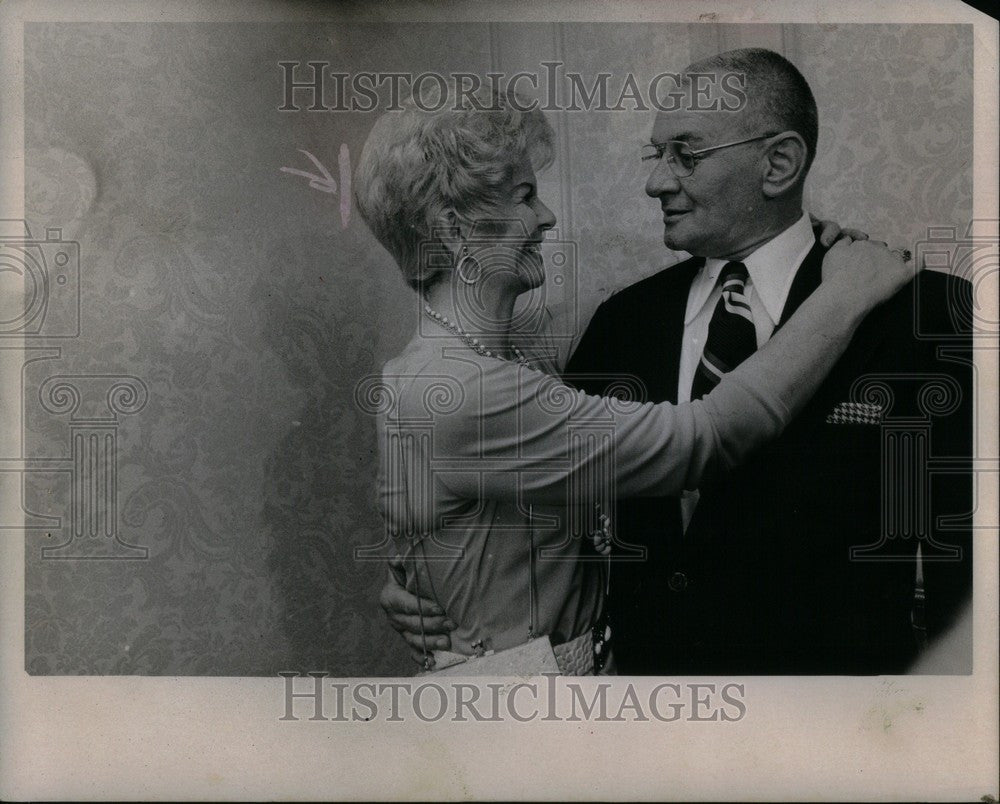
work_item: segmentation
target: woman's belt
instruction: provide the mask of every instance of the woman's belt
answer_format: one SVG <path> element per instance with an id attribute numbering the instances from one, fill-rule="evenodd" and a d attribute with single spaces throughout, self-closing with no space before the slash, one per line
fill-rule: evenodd
<path id="1" fill-rule="evenodd" d="M 440 650 L 433 651 L 434 669 L 420 675 L 473 676 L 533 676 L 553 673 L 570 676 L 614 673 L 609 646 L 604 639 L 598 640 L 607 632 L 603 623 L 566 642 L 553 646 L 548 636 L 537 637 L 513 648 L 478 656 L 467 656 L 450 651 Z M 601 650 L 595 663 L 595 649 Z"/>

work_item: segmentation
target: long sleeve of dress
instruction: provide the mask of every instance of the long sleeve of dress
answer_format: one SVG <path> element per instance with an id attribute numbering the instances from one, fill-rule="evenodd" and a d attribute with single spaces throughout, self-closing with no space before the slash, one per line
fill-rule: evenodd
<path id="1" fill-rule="evenodd" d="M 451 357 L 438 357 L 407 376 L 384 376 L 398 391 L 397 413 L 383 424 L 400 432 L 421 433 L 426 471 L 451 494 L 459 498 L 564 505 L 574 482 L 588 483 L 602 476 L 615 483 L 620 496 L 673 495 L 686 488 L 696 488 L 702 481 L 741 462 L 749 452 L 780 433 L 792 415 L 782 397 L 750 373 L 735 371 L 705 399 L 684 405 L 641 403 L 585 394 L 562 383 L 558 378 L 512 363 L 455 350 Z"/>

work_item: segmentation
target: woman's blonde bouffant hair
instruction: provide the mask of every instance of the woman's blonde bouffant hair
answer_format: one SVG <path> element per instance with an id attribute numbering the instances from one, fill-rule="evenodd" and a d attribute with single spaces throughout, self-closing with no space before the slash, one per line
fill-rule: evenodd
<path id="1" fill-rule="evenodd" d="M 427 288 L 451 269 L 425 257 L 434 243 L 441 214 L 452 209 L 463 222 L 497 219 L 508 200 L 503 194 L 515 168 L 526 155 L 537 171 L 552 162 L 554 132 L 537 107 L 525 112 L 529 103 L 515 95 L 488 93 L 464 95 L 461 103 L 450 101 L 437 111 L 424 111 L 412 98 L 402 103 L 403 110 L 386 112 L 374 125 L 363 149 L 355 176 L 354 193 L 359 212 L 370 230 L 396 261 L 408 286 L 419 291 Z"/>

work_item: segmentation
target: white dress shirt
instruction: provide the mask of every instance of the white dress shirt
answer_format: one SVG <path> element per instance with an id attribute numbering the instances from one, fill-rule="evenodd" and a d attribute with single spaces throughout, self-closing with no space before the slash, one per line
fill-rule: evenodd
<path id="1" fill-rule="evenodd" d="M 795 223 L 742 260 L 749 274 L 745 292 L 753 315 L 758 348 L 768 341 L 781 317 L 794 276 L 816 241 L 808 214 L 804 213 Z M 722 292 L 716 281 L 728 260 L 709 258 L 693 280 L 688 295 L 678 375 L 678 403 L 688 402 L 695 373 L 705 346 L 710 321 Z M 684 529 L 688 527 L 698 501 L 699 491 L 687 491 L 682 495 L 681 505 Z"/>

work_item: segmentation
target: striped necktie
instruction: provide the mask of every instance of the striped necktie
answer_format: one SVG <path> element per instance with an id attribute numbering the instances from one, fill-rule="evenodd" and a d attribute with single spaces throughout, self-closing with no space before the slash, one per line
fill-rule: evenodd
<path id="1" fill-rule="evenodd" d="M 724 267 L 718 280 L 723 292 L 711 317 L 704 351 L 695 373 L 691 391 L 691 401 L 699 399 L 712 390 L 721 380 L 722 375 L 736 367 L 757 350 L 756 333 L 752 313 L 745 294 L 745 285 L 748 275 L 745 265 L 739 262 L 729 262 Z"/>

